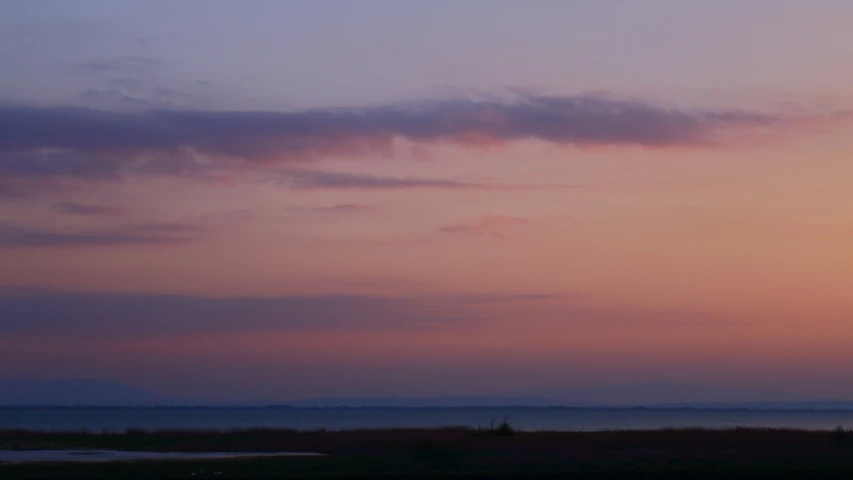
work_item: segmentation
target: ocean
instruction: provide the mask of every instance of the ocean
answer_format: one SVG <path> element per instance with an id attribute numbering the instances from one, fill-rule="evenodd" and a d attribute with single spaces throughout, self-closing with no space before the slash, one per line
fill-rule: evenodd
<path id="1" fill-rule="evenodd" d="M 77 408 L 47 407 L 19 408 L 0 408 L 0 429 L 27 429 L 47 431 L 105 431 L 118 432 L 136 428 L 153 430 L 168 429 L 194 429 L 217 430 L 256 428 L 285 428 L 303 430 L 326 429 L 331 430 L 350 429 L 465 426 L 475 428 L 500 424 L 505 418 L 515 429 L 532 431 L 541 430 L 579 431 L 699 427 L 707 428 L 756 427 L 808 429 L 833 429 L 838 426 L 853 428 L 853 410 L 757 410 L 735 409 L 579 408 L 476 407 L 464 408 L 342 408 L 238 407 L 229 408 L 193 407 L 117 408 L 81 407 Z"/>

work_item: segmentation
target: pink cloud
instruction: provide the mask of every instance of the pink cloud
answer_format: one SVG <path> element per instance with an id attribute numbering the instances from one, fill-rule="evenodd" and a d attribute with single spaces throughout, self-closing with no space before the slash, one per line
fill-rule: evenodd
<path id="1" fill-rule="evenodd" d="M 369 205 L 355 204 L 341 204 L 327 207 L 320 207 L 313 209 L 316 211 L 338 213 L 349 213 L 366 212 L 375 210 L 377 208 Z"/>
<path id="2" fill-rule="evenodd" d="M 124 214 L 127 210 L 125 207 L 113 205 L 92 205 L 73 202 L 62 202 L 53 205 L 53 209 L 66 214 L 96 216 L 114 216 Z"/>
<path id="3" fill-rule="evenodd" d="M 499 184 L 470 182 L 436 178 L 414 177 L 399 177 L 358 173 L 300 169 L 290 169 L 277 172 L 272 176 L 273 181 L 293 189 L 350 189 L 371 190 L 416 189 L 431 188 L 436 189 L 497 190 L 506 191 L 548 189 L 563 189 L 586 188 L 582 185 L 562 184 L 515 184 L 503 185 Z"/>
<path id="4" fill-rule="evenodd" d="M 204 228 L 194 225 L 170 223 L 155 223 L 119 226 L 104 230 L 86 231 L 45 230 L 0 223 L 0 249 L 51 248 L 69 248 L 168 245 L 185 244 L 195 240 L 195 234 L 203 232 Z"/>
<path id="5" fill-rule="evenodd" d="M 516 217 L 486 214 L 469 222 L 456 224 L 446 226 L 440 229 L 441 232 L 452 233 L 460 233 L 476 235 L 503 236 L 506 229 L 516 226 L 529 224 L 531 219 L 524 217 Z"/>

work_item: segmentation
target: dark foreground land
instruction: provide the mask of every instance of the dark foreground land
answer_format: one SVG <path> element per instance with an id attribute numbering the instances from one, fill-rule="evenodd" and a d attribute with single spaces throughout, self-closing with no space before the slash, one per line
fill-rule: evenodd
<path id="1" fill-rule="evenodd" d="M 687 429 L 640 431 L 570 432 L 517 432 L 505 427 L 482 431 L 459 428 L 423 430 L 417 429 L 337 431 L 244 430 L 221 432 L 175 431 L 132 431 L 114 434 L 76 432 L 62 433 L 0 431 L 0 449 L 98 449 L 181 452 L 315 452 L 329 455 L 318 457 L 298 457 L 85 463 L 0 464 L 0 479 L 33 478 L 227 478 L 242 477 L 287 478 L 437 478 L 446 479 L 479 478 L 580 478 L 629 473 L 634 478 L 652 474 L 673 473 L 682 476 L 713 474 L 715 478 L 753 478 L 760 473 L 797 474 L 806 479 L 823 474 L 853 479 L 853 432 L 762 429 L 707 430 Z"/>

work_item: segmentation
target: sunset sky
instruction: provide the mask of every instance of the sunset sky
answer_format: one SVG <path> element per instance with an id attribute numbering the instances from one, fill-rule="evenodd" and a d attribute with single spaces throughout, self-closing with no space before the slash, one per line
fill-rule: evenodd
<path id="1" fill-rule="evenodd" d="M 575 0 L 89 1 L 5 0 L 0 9 L 0 378 L 38 379 L 85 378 L 111 380 L 178 397 L 223 400 L 344 396 L 551 395 L 602 385 L 677 382 L 717 387 L 726 399 L 853 399 L 853 66 L 853 2 L 846 0 Z"/>

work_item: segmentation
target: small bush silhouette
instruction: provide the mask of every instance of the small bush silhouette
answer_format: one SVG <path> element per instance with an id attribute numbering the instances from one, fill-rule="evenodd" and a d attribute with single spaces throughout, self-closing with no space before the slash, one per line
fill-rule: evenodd
<path id="1" fill-rule="evenodd" d="M 853 438 L 853 432 L 845 430 L 842 426 L 838 425 L 833 432 L 833 440 L 836 444 L 840 445 L 844 445 L 850 443 Z"/>
<path id="2" fill-rule="evenodd" d="M 495 425 L 495 418 L 491 416 L 489 428 L 484 432 L 490 435 L 495 435 L 506 436 L 511 435 L 515 433 L 515 429 L 510 425 L 508 421 L 508 417 L 504 417 L 503 421 L 499 425 Z"/>
<path id="3" fill-rule="evenodd" d="M 515 433 L 514 428 L 509 424 L 507 419 L 505 418 L 503 422 L 499 426 L 496 431 L 496 434 L 501 435 L 511 435 Z"/>

